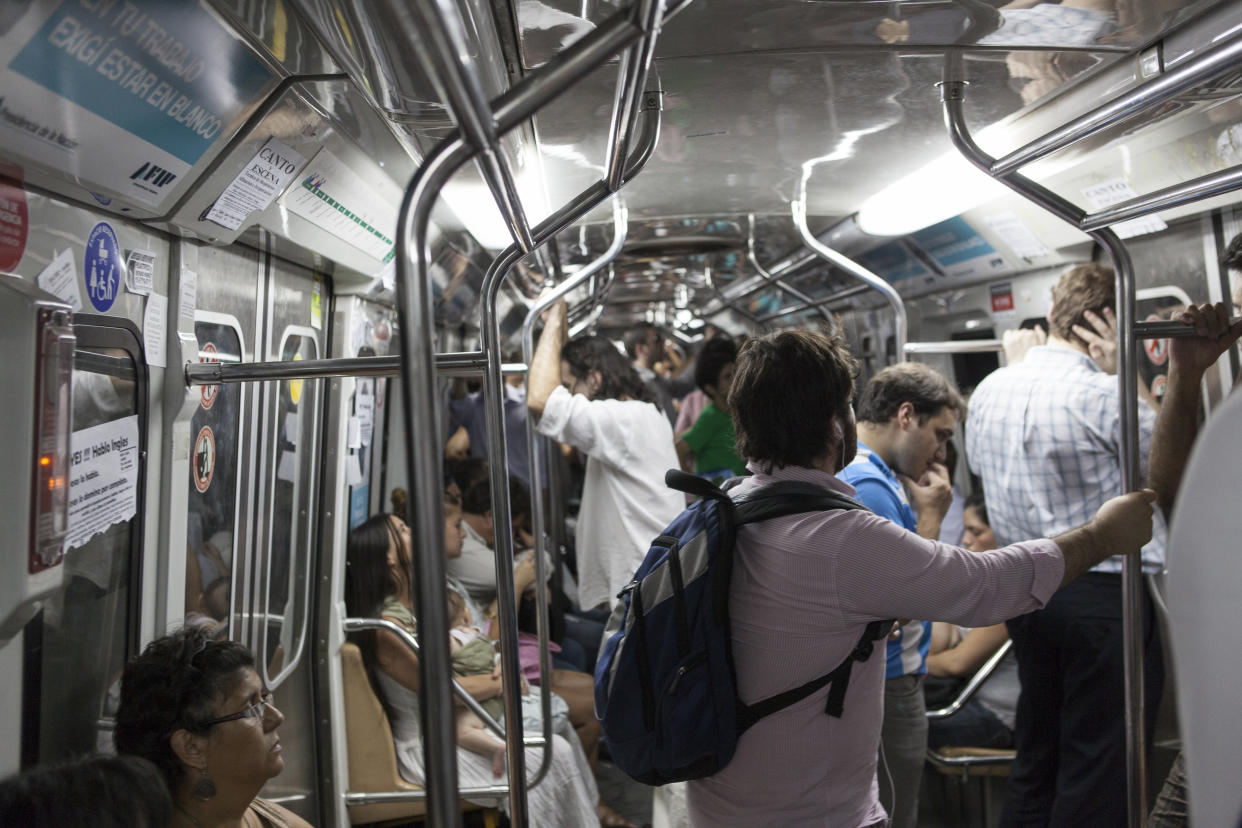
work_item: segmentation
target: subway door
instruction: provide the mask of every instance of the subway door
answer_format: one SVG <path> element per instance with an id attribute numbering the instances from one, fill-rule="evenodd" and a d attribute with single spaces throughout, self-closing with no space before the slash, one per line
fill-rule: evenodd
<path id="1" fill-rule="evenodd" d="M 318 821 L 313 694 L 314 657 L 310 607 L 312 585 L 319 566 L 318 522 L 324 380 L 276 380 L 259 383 L 258 450 L 254 554 L 250 562 L 249 643 L 258 661 L 260 675 L 287 720 L 281 731 L 285 771 L 269 783 L 263 795 L 285 805 L 314 823 Z M 268 257 L 262 361 L 296 362 L 324 359 L 326 344 L 323 322 L 324 278 L 283 260 Z"/>

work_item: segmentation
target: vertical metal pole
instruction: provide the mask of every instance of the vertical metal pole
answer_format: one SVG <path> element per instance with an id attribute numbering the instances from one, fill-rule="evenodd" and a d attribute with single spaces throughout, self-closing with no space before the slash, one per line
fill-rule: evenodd
<path id="1" fill-rule="evenodd" d="M 1146 812 L 1146 767 L 1144 713 L 1141 553 L 1137 552 L 1124 557 L 1122 581 L 1126 740 L 1128 824 L 1133 828 L 1141 828 Z M 1132 263 L 1124 245 L 1112 230 L 1102 229 L 1088 234 L 1107 251 L 1113 263 L 1117 284 L 1118 348 L 1118 385 L 1122 438 L 1120 464 L 1124 492 L 1134 491 L 1139 483 L 1138 430 L 1134 340 L 1135 289 Z M 962 106 L 966 82 L 948 79 L 956 68 L 948 61 L 942 95 L 945 120 L 951 141 L 972 164 L 1024 197 L 1078 228 L 1084 216 L 1084 211 L 1058 195 L 1012 171 L 1000 177 L 993 173 L 994 160 L 978 147 L 966 126 Z"/>
<path id="2" fill-rule="evenodd" d="M 434 331 L 427 242 L 431 209 L 439 193 L 457 169 L 472 155 L 460 140 L 439 145 L 417 171 L 404 196 L 400 213 L 396 249 L 397 289 L 403 406 L 402 417 L 406 435 L 406 459 L 410 483 L 410 515 L 414 541 L 412 569 L 416 613 L 423 645 L 419 665 L 420 710 L 428 807 L 427 822 L 436 828 L 460 828 L 461 820 L 457 797 L 457 767 L 454 706 L 449 680 L 452 672 L 446 613 L 441 452 L 436 424 L 441 408 L 434 372 Z M 511 788 L 521 789 L 520 777 L 511 778 Z"/>

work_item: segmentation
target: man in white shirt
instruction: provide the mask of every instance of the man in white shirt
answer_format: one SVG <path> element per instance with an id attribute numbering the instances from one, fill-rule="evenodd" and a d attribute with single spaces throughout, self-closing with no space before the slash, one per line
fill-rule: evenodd
<path id="1" fill-rule="evenodd" d="M 586 477 L 575 537 L 578 563 L 579 605 L 583 609 L 611 608 L 643 559 L 651 543 L 684 508 L 684 496 L 663 484 L 665 471 L 679 467 L 671 426 L 628 361 L 612 343 L 601 337 L 582 337 L 566 343 L 566 308 L 562 301 L 550 310 L 529 370 L 527 406 L 539 418 L 538 431 L 587 455 Z"/>

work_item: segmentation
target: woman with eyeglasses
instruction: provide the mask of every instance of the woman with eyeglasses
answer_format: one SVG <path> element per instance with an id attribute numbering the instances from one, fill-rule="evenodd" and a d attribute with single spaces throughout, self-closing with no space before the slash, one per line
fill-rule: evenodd
<path id="1" fill-rule="evenodd" d="M 254 668 L 254 657 L 244 645 L 230 641 L 213 641 L 203 628 L 187 628 L 154 641 L 124 669 L 115 735 L 117 752 L 147 758 L 161 770 L 172 795 L 174 812 L 169 828 L 310 828 L 307 822 L 278 805 L 256 798 L 264 784 L 284 769 L 277 729 L 284 720 Z"/>

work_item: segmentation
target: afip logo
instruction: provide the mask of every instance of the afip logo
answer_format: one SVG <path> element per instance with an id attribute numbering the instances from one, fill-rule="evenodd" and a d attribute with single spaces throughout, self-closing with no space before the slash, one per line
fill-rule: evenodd
<path id="1" fill-rule="evenodd" d="M 178 175 L 150 162 L 146 162 L 129 176 L 136 185 L 151 192 L 156 193 L 165 186 L 177 178 Z"/>
<path id="2" fill-rule="evenodd" d="M 94 227 L 88 237 L 84 259 L 83 273 L 89 298 L 96 311 L 103 313 L 111 308 L 117 296 L 122 276 L 118 241 L 114 231 L 109 224 L 102 222 Z"/>

